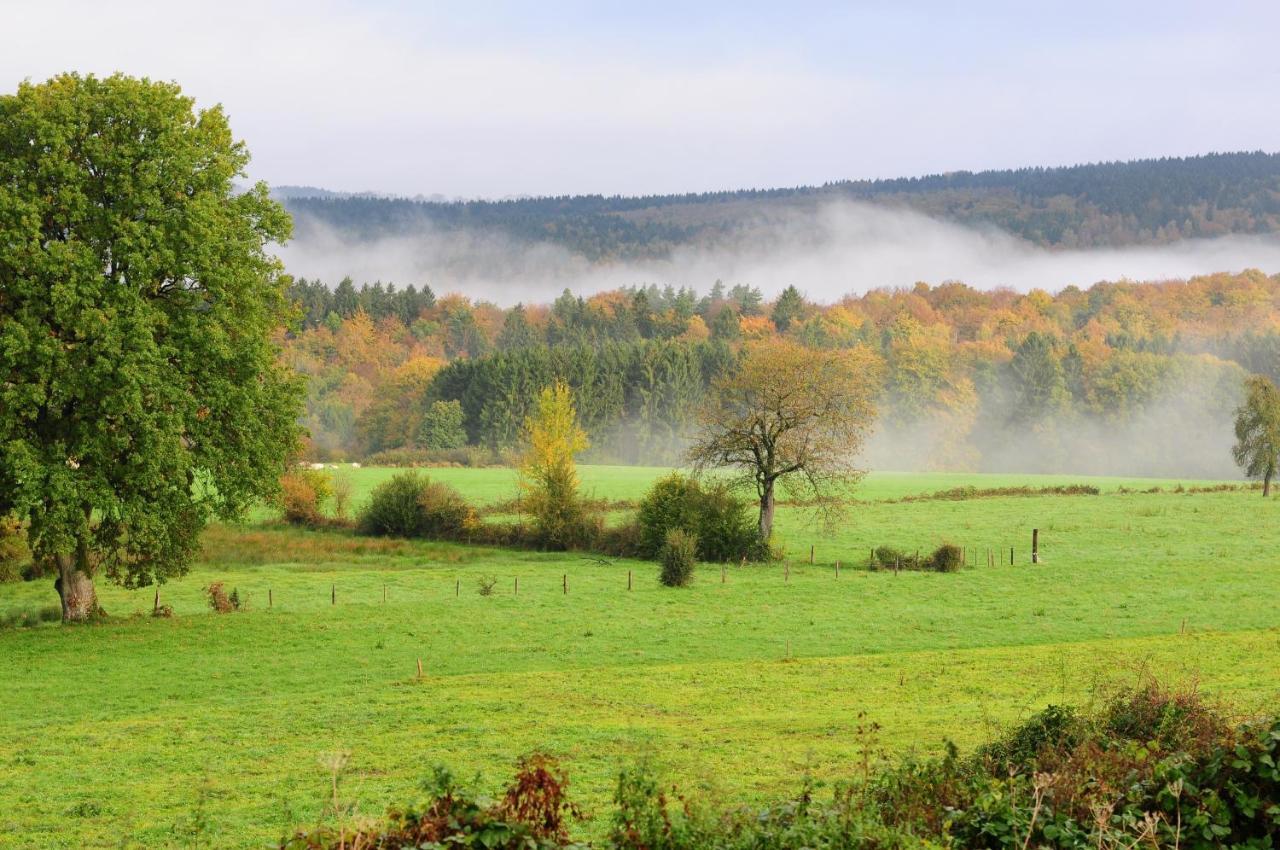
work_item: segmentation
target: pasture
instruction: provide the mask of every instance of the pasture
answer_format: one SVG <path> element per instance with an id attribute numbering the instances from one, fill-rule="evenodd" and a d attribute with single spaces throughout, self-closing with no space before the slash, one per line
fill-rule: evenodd
<path id="1" fill-rule="evenodd" d="M 1280 577 L 1276 504 L 1254 492 L 1173 492 L 1178 483 L 1080 477 L 882 473 L 869 476 L 841 527 L 825 535 L 800 506 L 779 509 L 786 564 L 738 567 L 701 566 L 691 589 L 662 589 L 654 563 L 386 539 L 284 528 L 261 514 L 245 526 L 211 528 L 192 574 L 159 589 L 174 618 L 151 619 L 154 589 L 98 588 L 111 619 L 101 625 L 0 630 L 0 847 L 180 847 L 196 822 L 212 847 L 262 847 L 295 824 L 314 821 L 330 793 L 332 754 L 350 753 L 339 795 L 370 815 L 413 795 L 419 779 L 440 762 L 496 791 L 518 756 L 537 748 L 558 755 L 570 770 L 572 794 L 592 815 L 604 812 L 619 767 L 646 757 L 682 788 L 762 800 L 796 790 L 805 772 L 827 780 L 855 774 L 865 753 L 938 752 L 947 738 L 967 747 L 1046 703 L 1086 702 L 1104 688 L 1145 674 L 1199 682 L 1201 689 L 1248 712 L 1280 698 Z M 955 574 L 865 572 L 871 546 L 930 549 L 944 541 L 978 549 L 979 565 Z M 664 469 L 584 466 L 584 489 L 603 499 L 634 500 Z M 497 504 L 516 494 L 510 470 L 429 470 L 478 504 Z M 967 486 L 985 488 L 1092 483 L 1102 494 L 905 501 L 903 497 Z M 0 586 L 0 615 L 57 601 L 48 582 Z M 238 614 L 210 614 L 202 589 L 214 580 L 236 588 L 251 607 Z M 358 502 L 392 470 L 349 470 Z M 1039 527 L 1044 564 L 1029 565 L 1030 529 Z M 477 592 L 481 576 L 497 578 L 492 596 Z M 1001 551 L 995 567 L 986 566 L 986 549 Z M 598 819 L 578 830 L 598 835 Z"/>

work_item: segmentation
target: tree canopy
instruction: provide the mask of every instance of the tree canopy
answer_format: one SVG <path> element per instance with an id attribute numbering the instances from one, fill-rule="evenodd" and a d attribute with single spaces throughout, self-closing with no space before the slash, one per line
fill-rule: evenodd
<path id="1" fill-rule="evenodd" d="M 128 586 L 145 585 L 183 571 L 198 546 L 198 532 L 210 517 L 232 517 L 272 490 L 298 439 L 299 378 L 280 364 L 276 334 L 290 315 L 284 276 L 265 246 L 290 236 L 290 218 L 261 185 L 236 191 L 249 158 L 219 106 L 197 112 L 176 85 L 116 76 L 102 79 L 71 74 L 0 97 L 0 511 L 24 518 L 35 558 L 56 566 L 65 619 L 82 619 L 98 612 L 93 577 L 100 572 Z"/>
<path id="2" fill-rule="evenodd" d="M 1263 479 L 1263 496 L 1269 496 L 1271 483 L 1280 464 L 1280 391 L 1266 376 L 1254 375 L 1247 379 L 1245 400 L 1236 413 L 1235 429 L 1236 443 L 1233 448 L 1233 455 L 1237 463 L 1249 477 Z"/>
<path id="3" fill-rule="evenodd" d="M 770 541 L 778 484 L 832 515 L 849 485 L 861 477 L 856 458 L 875 421 L 874 399 L 879 391 L 875 358 L 867 350 L 814 351 L 786 339 L 748 344 L 738 367 L 717 380 L 699 412 L 698 430 L 688 456 L 697 471 L 728 468 L 756 489 L 760 505 L 758 529 L 761 545 Z"/>

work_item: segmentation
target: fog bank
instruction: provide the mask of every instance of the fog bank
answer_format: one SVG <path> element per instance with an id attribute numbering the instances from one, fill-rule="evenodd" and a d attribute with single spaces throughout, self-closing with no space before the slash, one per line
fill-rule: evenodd
<path id="1" fill-rule="evenodd" d="M 1256 267 L 1270 274 L 1280 270 L 1280 235 L 1238 235 L 1114 249 L 1052 250 L 1036 247 L 993 228 L 975 228 L 942 221 L 913 212 L 854 203 L 839 203 L 748 222 L 722 244 L 712 247 L 687 246 L 676 249 L 668 259 L 633 263 L 594 264 L 556 244 L 523 242 L 496 231 L 443 231 L 426 227 L 414 233 L 366 240 L 354 239 L 305 216 L 298 216 L 297 239 L 278 250 L 290 273 L 335 284 L 340 278 L 431 286 L 436 293 L 457 292 L 503 305 L 551 301 L 566 288 L 583 295 L 618 287 L 652 283 L 708 289 L 715 280 L 758 286 L 768 297 L 794 284 L 813 301 L 827 302 L 875 288 L 959 280 L 978 288 L 1008 287 L 1021 291 L 1042 288 L 1054 291 L 1069 285 L 1088 286 L 1100 280 L 1159 280 Z"/>

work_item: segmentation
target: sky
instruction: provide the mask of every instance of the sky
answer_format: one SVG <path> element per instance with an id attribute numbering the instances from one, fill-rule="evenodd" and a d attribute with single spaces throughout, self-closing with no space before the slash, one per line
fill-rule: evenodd
<path id="1" fill-rule="evenodd" d="M 1192 154 L 1210 151 L 1280 149 L 1280 55 L 1272 43 L 1280 27 L 1280 2 L 1253 2 L 869 2 L 865 3 L 595 2 L 466 3 L 222 0 L 217 3 L 0 0 L 4 30 L 0 69 L 4 91 L 66 71 L 127 74 L 176 81 L 203 106 L 222 103 L 252 153 L 251 176 L 275 185 L 300 184 L 349 191 L 470 198 L 593 193 L 641 194 L 817 184 L 833 180 Z"/>

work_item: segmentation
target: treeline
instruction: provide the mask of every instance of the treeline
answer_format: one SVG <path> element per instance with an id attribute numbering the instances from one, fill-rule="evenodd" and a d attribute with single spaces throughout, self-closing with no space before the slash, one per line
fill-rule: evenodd
<path id="1" fill-rule="evenodd" d="M 642 197 L 568 196 L 496 201 L 439 202 L 375 197 L 288 197 L 283 200 L 298 221 L 299 235 L 318 224 L 357 239 L 411 233 L 423 230 L 496 232 L 522 241 L 556 243 L 593 262 L 667 257 L 676 246 L 724 240 L 767 212 L 826 202 L 847 200 L 911 208 L 930 215 L 969 224 L 993 224 L 1040 246 L 1084 247 L 1167 242 L 1183 238 L 1280 230 L 1280 154 L 1251 152 L 1040 168 L 947 173 L 916 178 L 833 182 L 822 186 Z"/>
<path id="2" fill-rule="evenodd" d="M 428 300 L 413 317 L 386 308 L 377 320 L 361 305 L 344 318 L 335 311 L 289 336 L 285 354 L 311 381 L 305 422 L 317 457 L 362 457 L 389 450 L 428 451 L 469 446 L 498 451 L 515 444 L 529 401 L 541 387 L 559 378 L 573 387 L 597 460 L 662 463 L 678 460 L 695 405 L 747 340 L 784 336 L 818 349 L 869 349 L 881 363 L 884 382 L 878 435 L 871 448 L 876 464 L 901 468 L 1110 470 L 1112 459 L 1130 471 L 1200 473 L 1229 470 L 1229 458 L 1215 446 L 1230 435 L 1228 421 L 1245 373 L 1259 372 L 1280 380 L 1280 278 L 1248 272 L 1161 283 L 1105 283 L 1058 292 L 979 291 L 958 283 L 871 292 L 829 305 L 810 304 L 794 287 L 767 303 L 753 287 L 717 285 L 705 296 L 688 289 L 641 287 L 580 297 L 567 293 L 550 305 L 522 305 L 506 309 L 452 295 Z M 1178 439 L 1209 447 L 1203 457 L 1192 455 Z M 375 304 L 374 287 L 351 288 Z"/>

